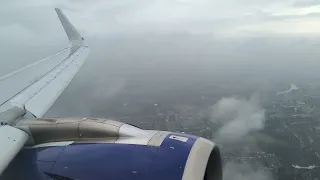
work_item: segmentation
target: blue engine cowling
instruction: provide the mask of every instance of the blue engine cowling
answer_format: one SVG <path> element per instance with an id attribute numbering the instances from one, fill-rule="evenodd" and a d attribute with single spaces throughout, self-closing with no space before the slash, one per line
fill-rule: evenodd
<path id="1" fill-rule="evenodd" d="M 196 180 L 205 179 L 222 180 L 221 160 L 218 147 L 211 142 L 202 138 L 185 134 L 177 133 L 167 133 L 158 145 L 145 145 L 130 143 L 118 143 L 87 141 L 78 142 L 76 141 L 65 141 L 42 144 L 23 149 L 16 157 L 3 174 L 0 179 L 25 179 L 44 180 L 51 179 L 68 180 L 72 179 L 95 180 L 105 179 L 112 180 L 178 180 Z"/>

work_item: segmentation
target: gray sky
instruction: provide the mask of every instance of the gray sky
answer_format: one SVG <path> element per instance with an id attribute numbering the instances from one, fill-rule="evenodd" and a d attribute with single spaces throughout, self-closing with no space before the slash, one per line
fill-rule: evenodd
<path id="1" fill-rule="evenodd" d="M 170 39 L 182 36 L 181 38 L 191 37 L 197 40 L 215 41 L 218 47 L 221 42 L 225 46 L 235 45 L 253 48 L 259 46 L 266 49 L 270 46 L 278 48 L 285 48 L 290 45 L 293 51 L 298 47 L 314 45 L 320 37 L 320 1 L 314 0 L 268 0 L 121 0 L 117 1 L 109 0 L 45 0 L 31 0 L 27 1 L 19 0 L 5 0 L 0 7 L 0 46 L 4 48 L 0 52 L 2 58 L 16 59 L 23 53 L 33 58 L 38 56 L 32 56 L 34 51 L 40 57 L 49 52 L 64 46 L 67 42 L 63 31 L 53 8 L 60 7 L 88 41 L 105 40 L 111 38 L 142 35 L 148 42 L 151 36 L 161 39 Z M 174 39 L 163 45 L 174 43 L 178 46 L 185 42 L 178 43 Z M 20 52 L 12 56 L 12 49 Z M 160 41 L 153 42 L 162 45 Z M 301 42 L 301 38 L 308 41 Z"/>
<path id="2" fill-rule="evenodd" d="M 1 11 L 1 34 L 6 38 L 14 32 L 20 33 L 17 38 L 26 39 L 49 33 L 56 32 L 58 28 L 55 15 L 53 12 L 53 7 L 61 7 L 77 27 L 83 32 L 87 33 L 91 36 L 107 36 L 111 33 L 122 33 L 145 32 L 160 33 L 183 32 L 198 34 L 204 33 L 213 34 L 225 37 L 236 36 L 254 36 L 266 34 L 297 35 L 317 35 L 320 30 L 320 24 L 318 20 L 320 9 L 320 1 L 314 0 L 285 0 L 281 1 L 271 0 L 189 0 L 122 0 L 118 1 L 104 0 L 82 0 L 78 1 L 72 0 L 67 1 L 57 0 L 49 0 L 45 1 L 35 0 L 25 1 L 19 0 L 9 1 L 2 2 Z"/>
<path id="3" fill-rule="evenodd" d="M 274 39 L 283 38 L 288 38 L 307 37 L 311 39 L 318 37 L 320 32 L 320 1 L 314 0 L 284 0 L 280 1 L 272 0 L 121 0 L 117 1 L 107 0 L 97 0 L 93 1 L 89 0 L 71 0 L 67 1 L 63 0 L 28 0 L 30 1 L 17 0 L 11 1 L 7 0 L 0 6 L 0 37 L 1 41 L 0 45 L 6 47 L 1 52 L 3 57 L 8 50 L 18 48 L 20 52 L 24 50 L 18 47 L 30 47 L 34 46 L 40 48 L 39 53 L 46 53 L 52 46 L 56 48 L 63 46 L 66 42 L 64 33 L 53 9 L 55 7 L 60 7 L 76 26 L 84 37 L 91 39 L 97 38 L 101 39 L 126 35 L 145 34 L 162 35 L 181 34 L 208 39 L 212 38 L 226 40 L 244 39 L 249 40 L 254 38 L 257 43 L 257 39 L 270 38 Z M 274 46 L 278 43 L 271 42 Z M 288 44 L 293 44 L 289 40 Z"/>
<path id="4" fill-rule="evenodd" d="M 94 94 L 87 98 L 88 102 L 92 98 L 99 99 L 103 96 L 109 97 L 125 86 L 129 77 L 159 77 L 163 79 L 172 79 L 180 77 L 187 79 L 208 79 L 216 77 L 228 77 L 227 73 L 254 74 L 249 77 L 254 77 L 258 74 L 265 77 L 264 81 L 277 80 L 279 76 L 290 76 L 283 73 L 287 71 L 300 77 L 318 75 L 320 55 L 320 1 L 311 0 L 205 0 L 69 0 L 5 0 L 0 6 L 0 75 L 13 70 L 45 56 L 67 46 L 67 38 L 54 11 L 54 7 L 60 7 L 88 42 L 92 51 L 87 62 L 75 80 L 66 91 L 63 96 L 66 101 L 84 101 L 76 98 L 81 91 L 78 87 L 94 87 Z M 81 110 L 73 109 L 73 113 L 66 113 L 61 115 L 74 115 L 78 112 L 84 112 L 88 105 Z M 87 97 L 89 89 L 83 88 L 83 97 Z M 66 103 L 60 99 L 60 104 Z M 88 115 L 84 113 L 79 115 Z"/>
<path id="5" fill-rule="evenodd" d="M 318 36 L 320 31 L 320 1 L 314 0 L 282 0 L 281 2 L 276 0 L 122 0 L 118 1 L 106 0 L 79 0 L 81 1 L 71 0 L 66 1 L 60 0 L 46 0 L 48 1 L 34 0 L 27 1 L 20 0 L 6 1 L 2 4 L 0 11 L 1 39 L 11 37 L 15 32 L 15 39 L 24 40 L 43 40 L 47 36 L 56 36 L 53 32 L 61 32 L 57 19 L 53 11 L 54 6 L 62 8 L 75 25 L 83 33 L 90 36 L 104 37 L 109 36 L 114 33 L 143 33 L 147 32 L 156 33 L 170 33 L 175 32 L 197 34 L 201 34 L 205 33 L 216 36 L 223 37 L 232 37 L 273 35 L 292 36 L 311 35 Z"/>
<path id="6" fill-rule="evenodd" d="M 191 63 L 192 68 L 196 64 L 200 70 L 219 71 L 219 65 L 233 64 L 228 71 L 235 71 L 239 68 L 249 69 L 246 66 L 252 66 L 251 70 L 267 67 L 276 71 L 290 69 L 305 71 L 309 73 L 310 69 L 318 70 L 320 55 L 318 50 L 320 46 L 320 1 L 316 0 L 177 0 L 72 0 L 27 0 L 5 0 L 0 7 L 0 54 L 1 74 L 27 64 L 65 47 L 67 43 L 67 38 L 54 11 L 54 7 L 60 7 L 85 38 L 93 51 L 90 56 L 92 67 L 101 65 L 100 61 L 113 55 L 118 56 L 122 54 L 143 54 L 143 57 L 134 59 L 135 63 L 146 67 L 155 66 L 149 60 L 143 61 L 146 56 L 161 59 L 162 63 L 168 62 L 178 65 Z M 134 70 L 132 59 L 128 58 L 125 69 Z"/>

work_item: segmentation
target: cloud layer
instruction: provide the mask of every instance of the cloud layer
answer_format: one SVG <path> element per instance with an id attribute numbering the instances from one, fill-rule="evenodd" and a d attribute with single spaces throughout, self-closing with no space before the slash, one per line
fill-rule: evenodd
<path id="1" fill-rule="evenodd" d="M 213 107 L 213 121 L 223 124 L 218 133 L 218 137 L 220 141 L 225 142 L 235 142 L 240 140 L 250 133 L 261 129 L 264 127 L 265 117 L 264 111 L 259 105 L 258 101 L 256 97 L 252 97 L 252 98 L 248 100 L 244 99 L 230 98 L 224 98 L 217 102 Z"/>
<path id="2" fill-rule="evenodd" d="M 162 33 L 183 32 L 197 34 L 207 33 L 222 37 L 254 36 L 268 34 L 275 35 L 292 35 L 296 36 L 310 34 L 317 35 L 320 30 L 320 23 L 318 23 L 320 16 L 320 1 L 292 0 L 277 1 L 273 0 L 269 1 L 262 0 L 258 1 L 248 0 L 153 0 L 122 0 L 118 1 L 104 0 L 99 0 L 91 1 L 85 0 L 75 1 L 71 0 L 67 1 L 58 0 L 52 1 L 31 0 L 27 2 L 20 0 L 2 2 L 0 9 L 0 26 L 5 27 L 7 26 L 12 27 L 15 23 L 24 26 L 19 32 L 26 33 L 34 32 L 38 37 L 40 33 L 56 32 L 58 25 L 53 8 L 58 7 L 62 8 L 78 28 L 83 32 L 90 36 L 109 36 L 116 33 L 141 33 L 145 32 Z M 16 27 L 17 32 L 20 28 Z"/>
<path id="3" fill-rule="evenodd" d="M 271 180 L 273 179 L 271 173 L 268 172 L 263 170 L 256 167 L 253 167 L 247 164 L 237 164 L 232 162 L 228 162 L 224 167 L 224 180 Z"/>
<path id="4" fill-rule="evenodd" d="M 261 0 L 257 1 L 251 0 L 129 0 L 114 1 L 110 0 L 97 0 L 93 1 L 87 0 L 50 0 L 46 1 L 36 0 L 25 1 L 21 0 L 7 1 L 2 2 L 0 9 L 0 54 L 4 64 L 9 59 L 32 59 L 37 60 L 66 46 L 68 42 L 66 36 L 54 11 L 55 6 L 61 8 L 71 21 L 90 44 L 100 41 L 110 41 L 110 39 L 130 39 L 132 44 L 141 44 L 141 39 L 146 42 L 150 42 L 151 46 L 161 50 L 172 44 L 180 47 L 184 46 L 189 39 L 204 39 L 204 46 L 198 46 L 197 42 L 190 42 L 191 45 L 195 44 L 192 51 L 199 49 L 206 49 L 210 52 L 223 52 L 236 57 L 235 61 L 245 58 L 250 59 L 256 51 L 260 55 L 253 60 L 260 63 L 260 59 L 280 61 L 285 60 L 295 61 L 295 58 L 302 58 L 295 54 L 289 57 L 293 53 L 302 53 L 306 60 L 313 58 L 318 61 L 317 51 L 313 51 L 314 42 L 320 34 L 320 2 L 316 1 L 297 0 L 271 1 Z M 245 52 L 245 57 L 238 58 L 240 52 Z M 264 52 L 268 57 L 260 57 Z M 272 57 L 277 55 L 282 56 L 282 54 L 287 57 Z M 212 60 L 219 60 L 219 57 L 213 57 Z M 154 38 L 161 40 L 153 43 Z M 185 50 L 170 48 L 174 51 Z M 160 41 L 166 38 L 170 40 Z M 312 53 L 317 54 L 311 57 Z"/>
<path id="5" fill-rule="evenodd" d="M 260 106 L 259 102 L 259 98 L 257 96 L 253 96 L 249 99 L 231 97 L 223 98 L 216 103 L 213 107 L 212 116 L 212 121 L 222 125 L 218 132 L 217 136 L 215 138 L 216 142 L 224 147 L 227 145 L 228 148 L 239 154 L 246 154 L 243 152 L 252 152 L 252 148 L 255 146 L 255 142 L 250 135 L 250 133 L 256 132 L 264 128 L 265 118 L 265 110 Z M 257 166 L 258 162 L 256 162 L 254 166 L 250 164 L 243 164 L 235 162 L 234 163 L 232 159 L 228 159 L 225 163 L 223 168 L 224 180 L 235 180 L 233 179 L 242 180 L 272 180 L 272 174 L 269 172 L 264 170 L 261 166 Z M 224 152 L 224 149 L 221 151 Z"/>

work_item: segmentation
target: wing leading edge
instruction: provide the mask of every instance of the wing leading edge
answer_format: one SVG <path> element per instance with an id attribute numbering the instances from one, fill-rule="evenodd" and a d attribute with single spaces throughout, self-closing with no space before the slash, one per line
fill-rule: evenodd
<path id="1" fill-rule="evenodd" d="M 6 124 L 11 124 L 16 120 L 22 117 L 26 114 L 32 114 L 35 118 L 43 117 L 52 105 L 58 98 L 81 68 L 87 58 L 89 53 L 89 49 L 87 45 L 85 45 L 84 39 L 70 22 L 60 9 L 55 9 L 63 27 L 69 39 L 70 44 L 69 47 L 62 50 L 48 57 L 24 67 L 18 70 L 8 74 L 0 78 L 0 119 L 1 125 Z"/>

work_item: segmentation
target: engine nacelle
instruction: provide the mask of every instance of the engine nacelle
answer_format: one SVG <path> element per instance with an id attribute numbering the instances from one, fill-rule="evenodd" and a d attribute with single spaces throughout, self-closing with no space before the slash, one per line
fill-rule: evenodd
<path id="1" fill-rule="evenodd" d="M 219 149 L 214 143 L 206 139 L 186 134 L 162 131 L 144 130 L 121 122 L 103 119 L 83 118 L 58 118 L 56 119 L 41 119 L 20 121 L 15 127 L 27 132 L 30 136 L 28 147 L 24 148 L 6 170 L 2 177 L 9 179 L 79 179 L 97 180 L 99 179 L 118 180 L 152 180 L 181 180 L 222 180 L 222 176 L 221 159 Z"/>

